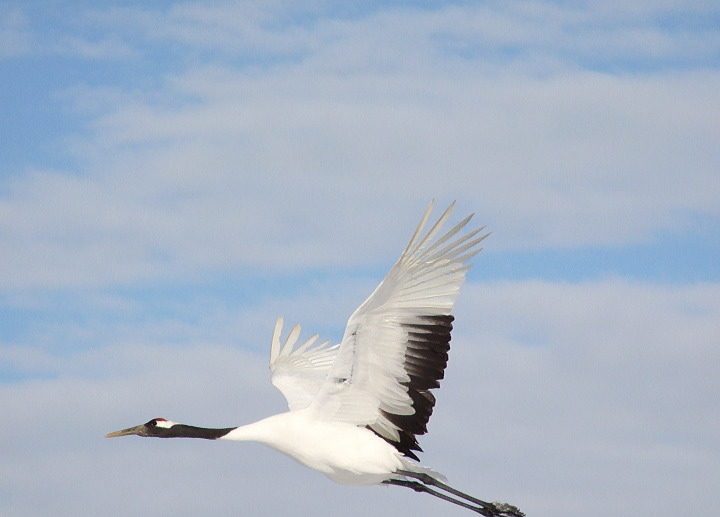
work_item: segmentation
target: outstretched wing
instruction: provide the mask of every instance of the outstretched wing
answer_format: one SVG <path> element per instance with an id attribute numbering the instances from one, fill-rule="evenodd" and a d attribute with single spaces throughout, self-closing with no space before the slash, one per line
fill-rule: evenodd
<path id="1" fill-rule="evenodd" d="M 424 434 L 436 400 L 429 390 L 439 387 L 447 362 L 453 317 L 450 313 L 470 265 L 469 260 L 481 250 L 478 245 L 488 234 L 477 237 L 483 227 L 456 237 L 471 219 L 472 215 L 466 218 L 442 236 L 437 237 L 451 213 L 454 202 L 425 235 L 421 236 L 433 206 L 431 202 L 410 242 L 399 260 L 372 294 L 351 316 L 333 365 L 310 407 L 320 418 L 365 425 L 405 454 L 417 459 L 412 450 L 421 450 L 414 435 Z"/>
<path id="2" fill-rule="evenodd" d="M 281 316 L 276 323 L 272 340 L 270 360 L 271 380 L 272 384 L 282 392 L 288 402 L 288 406 L 291 411 L 307 407 L 314 398 L 325 379 L 335 358 L 339 345 L 329 346 L 329 340 L 316 344 L 319 335 L 314 335 L 298 347 L 294 348 L 300 334 L 301 329 L 298 324 L 293 327 L 284 344 L 279 341 L 283 325 L 283 320 Z"/>

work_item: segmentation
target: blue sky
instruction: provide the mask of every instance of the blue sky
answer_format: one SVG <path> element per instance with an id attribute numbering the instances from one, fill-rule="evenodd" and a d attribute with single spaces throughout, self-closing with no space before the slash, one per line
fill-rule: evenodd
<path id="1" fill-rule="evenodd" d="M 430 198 L 442 207 L 457 199 L 455 221 L 470 212 L 491 231 L 457 305 L 453 352 L 421 458 L 460 487 L 485 498 L 515 501 L 532 516 L 606 515 L 607 498 L 642 515 L 672 515 L 717 509 L 718 451 L 716 441 L 720 348 L 720 145 L 720 10 L 711 2 L 384 2 L 380 3 L 292 2 L 0 2 L 0 421 L 1 433 L 0 514 L 14 517 L 81 514 L 124 515 L 223 513 L 349 515 L 396 511 L 430 516 L 454 511 L 398 489 L 341 488 L 260 447 L 102 439 L 104 433 L 160 416 L 196 425 L 236 426 L 285 408 L 269 381 L 266 361 L 275 317 L 301 322 L 305 331 L 338 340 L 350 313 L 371 292 L 404 247 Z"/>

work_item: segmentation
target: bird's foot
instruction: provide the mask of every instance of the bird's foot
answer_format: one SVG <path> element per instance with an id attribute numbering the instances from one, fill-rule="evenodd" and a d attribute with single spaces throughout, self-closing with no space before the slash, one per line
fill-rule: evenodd
<path id="1" fill-rule="evenodd" d="M 496 511 L 495 515 L 498 517 L 525 517 L 525 513 L 521 511 L 515 506 L 511 505 L 507 503 L 493 502 L 492 505 Z"/>

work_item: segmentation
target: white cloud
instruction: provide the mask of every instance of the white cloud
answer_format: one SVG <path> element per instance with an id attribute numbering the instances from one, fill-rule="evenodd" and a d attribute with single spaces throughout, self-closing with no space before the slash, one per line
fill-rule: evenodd
<path id="1" fill-rule="evenodd" d="M 93 11 L 73 18 L 73 30 L 49 30 L 44 39 L 26 31 L 28 18 L 17 15 L 5 24 L 24 37 L 22 51 L 98 60 L 157 60 L 163 72 L 119 85 L 82 81 L 55 97 L 88 122 L 82 131 L 68 130 L 61 141 L 78 166 L 72 170 L 25 170 L 3 181 L 0 214 L 2 304 L 26 319 L 6 319 L 21 338 L 5 340 L 0 349 L 2 367 L 22 380 L 1 384 L 0 513 L 12 516 L 100 514 L 305 513 L 316 515 L 387 513 L 451 514 L 445 505 L 405 490 L 341 488 L 263 448 L 188 441 L 102 440 L 103 433 L 157 416 L 206 425 L 238 425 L 284 407 L 267 380 L 266 345 L 276 315 L 302 323 L 304 331 L 336 338 L 347 315 L 377 283 L 370 272 L 392 265 L 431 196 L 443 205 L 458 197 L 457 220 L 471 210 L 493 231 L 492 251 L 633 245 L 698 229 L 696 219 L 717 220 L 720 185 L 716 171 L 720 77 L 708 59 L 717 49 L 716 36 L 688 34 L 682 23 L 668 29 L 654 22 L 669 13 L 705 16 L 676 2 L 616 4 L 572 9 L 538 1 L 487 7 L 449 7 L 432 11 L 400 7 L 349 15 L 319 2 L 303 20 L 295 20 L 281 3 L 267 7 L 185 4 L 168 9 Z M 608 505 L 642 514 L 710 513 L 719 504 L 712 481 L 719 477 L 713 431 L 716 427 L 718 285 L 656 286 L 617 278 L 573 285 L 540 281 L 470 284 L 460 301 L 451 363 L 424 446 L 426 463 L 448 474 L 454 484 L 480 496 L 518 503 L 532 516 L 605 515 Z M 295 286 L 252 287 L 232 298 L 209 288 L 191 299 L 170 292 L 169 285 L 202 286 L 226 275 L 239 283 L 276 276 Z M 310 281 L 302 275 L 309 270 L 323 272 Z"/>
<path id="2" fill-rule="evenodd" d="M 94 39 L 75 37 L 68 37 L 49 45 L 44 51 L 51 54 L 83 59 L 100 60 L 108 60 L 127 59 L 133 57 L 136 52 L 131 45 L 112 37 L 104 37 L 100 39 Z"/>
<path id="3" fill-rule="evenodd" d="M 428 435 L 422 438 L 424 462 L 446 473 L 455 485 L 489 499 L 508 499 L 536 516 L 605 515 L 608 501 L 620 508 L 632 508 L 639 514 L 671 515 L 681 511 L 690 500 L 697 512 L 707 513 L 718 504 L 713 487 L 718 461 L 715 440 L 718 374 L 717 332 L 719 285 L 663 287 L 617 280 L 572 284 L 542 282 L 469 284 L 460 299 L 450 364 Z M 268 380 L 266 339 L 273 322 L 255 322 L 264 338 L 253 350 L 206 342 L 202 325 L 188 331 L 194 341 L 181 345 L 152 345 L 154 330 L 139 328 L 119 342 L 105 328 L 92 329 L 101 345 L 95 350 L 75 353 L 57 364 L 57 374 L 46 380 L 32 380 L 0 387 L 4 402 L 2 484 L 13 496 L 0 502 L 3 515 L 42 515 L 50 505 L 58 516 L 76 514 L 79 508 L 103 508 L 106 515 L 141 513 L 155 507 L 180 515 L 220 509 L 229 512 L 261 513 L 268 503 L 276 514 L 300 508 L 318 515 L 334 515 L 341 504 L 345 515 L 362 515 L 385 508 L 412 508 L 415 513 L 464 515 L 409 491 L 342 488 L 270 451 L 247 444 L 129 439 L 104 442 L 102 434 L 158 416 L 194 424 L 223 426 L 244 423 L 283 409 L 283 401 Z M 327 304 L 327 292 L 317 292 L 301 301 L 304 307 Z M 236 315 L 228 312 L 217 319 L 220 329 L 234 328 Z M 43 500 L 31 496 L 38 483 L 45 487 Z M 288 302 L 266 300 L 267 311 Z M 301 319 L 307 333 L 314 332 L 313 323 Z M 179 332 L 187 330 L 187 323 L 177 322 Z M 331 309 L 328 320 L 340 319 Z M 22 512 L 12 504 L 27 505 Z"/>
<path id="4" fill-rule="evenodd" d="M 713 72 L 634 77 L 578 72 L 541 79 L 513 74 L 486 76 L 461 66 L 451 78 L 423 77 L 419 90 L 412 75 L 343 78 L 335 74 L 319 75 L 302 67 L 252 76 L 217 67 L 179 75 L 148 98 L 108 105 L 97 117 L 92 138 L 77 142 L 75 149 L 85 166 L 81 175 L 52 172 L 29 174 L 16 181 L 0 207 L 5 241 L 15 252 L 2 258 L 3 286 L 56 285 L 111 285 L 159 275 L 185 275 L 201 269 L 269 265 L 286 268 L 367 263 L 381 247 L 405 240 L 428 199 L 438 196 L 441 204 L 458 197 L 461 211 L 480 211 L 478 218 L 496 232 L 495 249 L 560 246 L 590 246 L 645 242 L 664 232 L 690 229 L 695 216 L 716 217 L 720 185 L 715 169 L 720 157 L 711 136 L 720 132 L 711 107 L 719 104 L 720 78 Z M 190 96 L 196 101 L 173 106 L 153 99 Z M 104 97 L 90 100 L 97 110 Z"/>
<path id="5" fill-rule="evenodd" d="M 9 7 L 3 4 L 0 8 L 0 59 L 17 57 L 27 54 L 32 45 L 32 34 L 28 26 L 28 21 L 20 9 Z"/>
<path id="6" fill-rule="evenodd" d="M 570 285 L 541 282 L 470 285 L 460 300 L 453 360 L 445 387 L 450 390 L 447 412 L 476 411 L 479 424 L 455 439 L 470 463 L 484 461 L 498 466 L 501 483 L 523 485 L 527 480 L 544 478 L 544 490 L 531 489 L 533 514 L 605 515 L 602 499 L 613 500 L 616 507 L 632 509 L 642 515 L 668 515 L 683 509 L 688 500 L 708 511 L 718 503 L 709 495 L 717 469 L 708 458 L 717 456 L 713 434 L 719 420 L 712 410 L 717 401 L 718 374 L 715 367 L 720 356 L 717 338 L 718 284 L 683 287 L 660 287 L 617 280 Z M 474 378 L 477 386 L 454 386 L 457 378 Z M 654 496 L 658 493 L 666 494 L 661 502 Z"/>

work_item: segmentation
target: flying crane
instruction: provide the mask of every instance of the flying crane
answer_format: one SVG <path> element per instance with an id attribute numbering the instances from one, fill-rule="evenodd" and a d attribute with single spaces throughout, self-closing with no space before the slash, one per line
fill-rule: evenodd
<path id="1" fill-rule="evenodd" d="M 319 471 L 335 482 L 352 485 L 388 484 L 402 486 L 430 494 L 488 517 L 524 517 L 523 513 L 512 505 L 481 500 L 448 486 L 443 476 L 420 463 L 415 451 L 422 451 L 415 436 L 424 434 L 436 400 L 430 390 L 438 388 L 447 364 L 453 317 L 451 313 L 471 260 L 482 249 L 477 246 L 489 234 L 479 235 L 485 227 L 461 233 L 471 219 L 470 215 L 438 238 L 453 209 L 454 202 L 424 236 L 423 231 L 433 207 L 431 202 L 404 252 L 382 282 L 349 318 L 341 343 L 333 345 L 328 341 L 318 343 L 317 334 L 296 347 L 301 329 L 296 324 L 282 342 L 283 318 L 278 318 L 272 337 L 270 356 L 271 381 L 285 396 L 290 410 L 244 426 L 223 428 L 203 428 L 173 422 L 163 418 L 154 418 L 147 423 L 105 435 L 111 437 L 131 435 L 165 438 L 195 438 L 259 442 L 279 451 L 308 467 Z"/>

